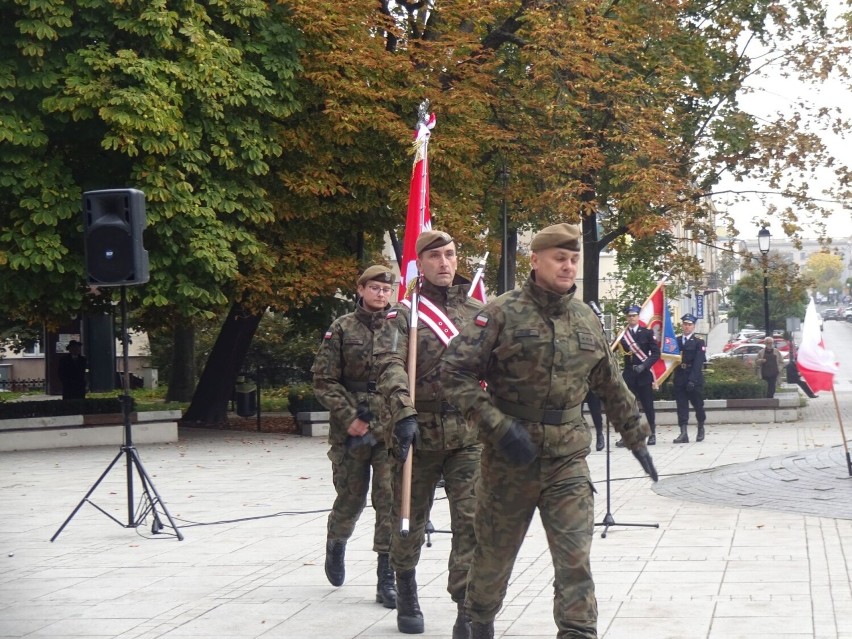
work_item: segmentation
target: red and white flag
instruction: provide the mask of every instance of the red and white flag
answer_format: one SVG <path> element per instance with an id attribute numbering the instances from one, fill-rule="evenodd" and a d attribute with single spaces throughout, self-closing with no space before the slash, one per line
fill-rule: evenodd
<path id="1" fill-rule="evenodd" d="M 436 118 L 434 113 L 428 114 L 424 112 L 418 123 L 414 144 L 415 155 L 411 179 L 404 237 L 400 284 L 397 297 L 400 301 L 405 298 L 409 284 L 417 279 L 417 264 L 416 241 L 420 234 L 431 229 L 431 219 L 429 205 L 429 183 L 428 146 L 431 130 L 435 126 Z"/>
<path id="2" fill-rule="evenodd" d="M 825 348 L 820 329 L 818 315 L 813 297 L 811 297 L 806 313 L 802 331 L 802 340 L 798 350 L 796 365 L 800 375 L 807 383 L 813 391 L 832 391 L 834 376 L 839 371 L 839 365 L 833 353 Z"/>

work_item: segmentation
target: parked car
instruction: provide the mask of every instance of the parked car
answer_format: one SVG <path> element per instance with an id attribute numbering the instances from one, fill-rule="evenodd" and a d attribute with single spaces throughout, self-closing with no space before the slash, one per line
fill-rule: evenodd
<path id="1" fill-rule="evenodd" d="M 845 321 L 850 322 L 852 322 L 852 308 L 847 308 L 844 312 L 844 317 Z"/>
<path id="2" fill-rule="evenodd" d="M 833 320 L 838 320 L 838 308 L 827 308 L 822 311 L 822 317 L 824 321 Z"/>
<path id="3" fill-rule="evenodd" d="M 726 352 L 713 354 L 709 358 L 710 361 L 722 358 L 737 358 L 750 363 L 754 362 L 760 352 L 764 348 L 763 344 L 747 344 L 738 345 Z M 782 356 L 785 363 L 789 360 L 789 343 L 786 352 L 782 350 Z"/>
<path id="4" fill-rule="evenodd" d="M 763 345 L 765 337 L 764 335 L 759 335 L 744 340 L 727 342 L 723 347 L 723 354 L 742 344 L 758 344 Z M 777 336 L 773 338 L 776 346 L 780 351 L 785 352 L 789 351 L 790 345 L 788 340 Z"/>

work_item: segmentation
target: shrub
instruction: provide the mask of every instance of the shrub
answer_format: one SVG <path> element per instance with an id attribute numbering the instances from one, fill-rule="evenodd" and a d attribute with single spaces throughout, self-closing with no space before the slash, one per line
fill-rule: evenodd
<path id="1" fill-rule="evenodd" d="M 715 359 L 704 371 L 705 382 L 704 389 L 704 399 L 740 399 L 765 397 L 766 388 L 764 382 L 756 375 L 753 365 L 736 358 Z M 655 392 L 655 400 L 673 400 L 673 374 L 666 381 L 661 389 Z"/>
<path id="2" fill-rule="evenodd" d="M 294 416 L 298 413 L 303 412 L 309 412 L 322 411 L 326 410 L 324 406 L 315 397 L 312 385 L 308 384 L 300 384 L 290 387 L 288 393 L 288 406 L 289 410 Z"/>
<path id="3" fill-rule="evenodd" d="M 0 403 L 0 419 L 17 419 L 26 418 L 84 414 L 99 414 L 122 413 L 121 402 L 118 397 L 106 398 L 83 399 L 73 400 L 50 400 L 7 402 Z M 130 410 L 134 410 L 133 403 Z"/>

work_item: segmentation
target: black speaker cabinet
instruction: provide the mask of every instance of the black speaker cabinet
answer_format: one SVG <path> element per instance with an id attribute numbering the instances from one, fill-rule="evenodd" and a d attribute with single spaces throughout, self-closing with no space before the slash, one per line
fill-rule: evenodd
<path id="1" fill-rule="evenodd" d="M 143 245 L 143 231 L 146 225 L 144 192 L 136 189 L 112 189 L 84 192 L 83 200 L 85 260 L 88 284 L 102 287 L 140 285 L 149 280 L 149 267 L 148 254 Z"/>

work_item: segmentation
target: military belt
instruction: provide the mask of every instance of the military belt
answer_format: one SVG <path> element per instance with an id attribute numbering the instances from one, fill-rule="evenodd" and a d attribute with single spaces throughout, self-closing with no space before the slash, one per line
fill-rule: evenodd
<path id="1" fill-rule="evenodd" d="M 415 400 L 415 408 L 418 413 L 428 413 L 441 414 L 458 412 L 457 408 L 451 404 L 445 401 L 433 400 Z"/>
<path id="2" fill-rule="evenodd" d="M 684 370 L 687 370 L 691 368 L 692 366 L 692 364 L 681 363 L 679 367 Z"/>
<path id="3" fill-rule="evenodd" d="M 559 425 L 571 422 L 580 418 L 582 414 L 582 404 L 573 407 L 561 410 L 557 409 L 542 409 L 514 403 L 499 398 L 495 398 L 494 403 L 502 412 L 510 416 L 527 421 L 541 423 L 551 425 Z"/>
<path id="4" fill-rule="evenodd" d="M 364 382 L 365 381 L 357 381 L 343 380 L 343 386 L 350 392 L 359 392 L 376 393 L 377 391 L 376 381 L 372 380 Z"/>

